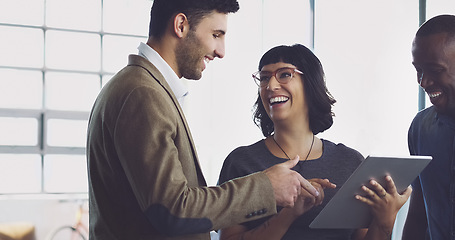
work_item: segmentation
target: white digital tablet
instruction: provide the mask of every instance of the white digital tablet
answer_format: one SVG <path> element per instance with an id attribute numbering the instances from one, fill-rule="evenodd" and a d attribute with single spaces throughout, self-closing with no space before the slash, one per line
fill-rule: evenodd
<path id="1" fill-rule="evenodd" d="M 385 176 L 390 175 L 395 183 L 399 193 L 403 192 L 429 163 L 433 157 L 424 156 L 390 157 L 368 156 L 358 167 L 352 174 L 345 183 L 312 222 L 309 227 L 312 228 L 337 229 L 348 229 L 367 228 L 371 221 L 372 217 L 368 206 L 355 198 L 355 195 L 365 195 L 360 186 L 367 185 L 372 178 L 385 187 Z"/>

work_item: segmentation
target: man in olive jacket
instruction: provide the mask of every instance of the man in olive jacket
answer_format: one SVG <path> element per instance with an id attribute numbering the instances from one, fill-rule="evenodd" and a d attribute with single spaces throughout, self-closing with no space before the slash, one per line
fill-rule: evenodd
<path id="1" fill-rule="evenodd" d="M 298 158 L 251 175 L 228 182 L 218 187 L 207 187 L 201 171 L 192 137 L 180 105 L 186 90 L 180 81 L 181 77 L 199 80 L 207 62 L 224 56 L 224 38 L 227 28 L 227 14 L 238 11 L 237 0 L 154 0 L 152 8 L 149 38 L 147 44 L 141 43 L 138 55 L 130 55 L 128 65 L 115 75 L 101 91 L 93 107 L 89 123 L 87 149 L 89 181 L 90 240 L 110 240 L 123 239 L 128 240 L 151 239 L 210 239 L 209 231 L 276 213 L 276 206 L 292 206 L 299 193 L 306 191 L 316 197 L 319 193 L 309 182 L 290 169 L 298 162 Z"/>

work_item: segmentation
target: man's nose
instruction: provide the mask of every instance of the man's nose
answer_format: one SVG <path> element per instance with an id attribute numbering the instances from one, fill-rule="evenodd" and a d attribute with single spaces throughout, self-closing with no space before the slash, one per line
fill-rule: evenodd
<path id="1" fill-rule="evenodd" d="M 219 44 L 215 50 L 215 53 L 216 57 L 220 58 L 220 59 L 224 57 L 225 55 L 225 45 L 224 41 L 220 44 Z"/>
<path id="2" fill-rule="evenodd" d="M 432 80 L 430 79 L 428 75 L 426 75 L 423 71 L 422 73 L 419 77 L 418 81 L 420 86 L 425 89 L 427 87 L 432 84 Z"/>

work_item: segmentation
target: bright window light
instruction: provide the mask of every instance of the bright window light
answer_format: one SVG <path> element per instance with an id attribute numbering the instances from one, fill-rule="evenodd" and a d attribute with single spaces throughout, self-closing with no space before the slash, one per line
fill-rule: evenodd
<path id="1" fill-rule="evenodd" d="M 39 131 L 38 126 L 38 120 L 34 118 L 24 118 L 4 117 L 0 117 L 0 145 L 15 146 L 36 146 L 38 143 L 38 135 Z"/>
<path id="2" fill-rule="evenodd" d="M 41 159 L 40 155 L 22 154 L 0 154 L 0 193 L 37 193 L 41 191 Z"/>
<path id="3" fill-rule="evenodd" d="M 45 95 L 46 108 L 56 110 L 84 111 L 89 112 L 93 104 L 100 89 L 101 84 L 99 75 L 90 74 L 68 73 L 54 72 L 48 71 L 45 76 L 46 82 L 46 97 Z"/>
<path id="4" fill-rule="evenodd" d="M 44 158 L 44 188 L 45 192 L 52 193 L 62 193 L 83 192 L 87 192 L 88 182 L 87 172 L 87 168 L 85 156 L 75 155 L 46 155 Z"/>
<path id="5" fill-rule="evenodd" d="M 77 120 L 55 119 L 50 119 L 47 121 L 48 129 L 47 142 L 49 146 L 70 147 L 85 147 L 86 141 L 86 134 L 88 122 L 87 120 Z"/>
<path id="6" fill-rule="evenodd" d="M 137 35 L 141 36 L 148 35 L 148 30 L 150 18 L 150 12 L 152 1 L 148 0 L 137 0 L 133 1 L 129 0 L 110 0 L 103 2 L 103 30 L 109 33 L 128 34 Z"/>
<path id="7" fill-rule="evenodd" d="M 20 24 L 38 26 L 42 26 L 44 19 L 44 0 L 14 0 L 10 1 L 4 0 L 0 2 L 0 22 L 7 23 Z M 0 35 L 3 36 L 8 36 L 6 35 Z"/>
<path id="8" fill-rule="evenodd" d="M 70 29 L 84 30 L 93 31 L 101 31 L 101 2 L 92 0 L 46 0 L 46 24 L 50 27 Z"/>
<path id="9" fill-rule="evenodd" d="M 101 58 L 100 54 L 101 48 L 101 39 L 99 34 L 92 34 L 50 30 L 46 32 L 46 64 L 48 68 L 64 70 L 95 71 L 100 71 L 101 63 Z"/>
<path id="10" fill-rule="evenodd" d="M 0 69 L 0 108 L 21 109 L 42 109 L 43 83 L 43 75 L 41 71 L 33 71 L 10 69 Z"/>
<path id="11" fill-rule="evenodd" d="M 43 68 L 43 63 L 44 43 L 43 32 L 41 29 L 37 29 L 20 27 L 2 26 L 0 24 L 0 37 L 0 48 L 0 66 L 30 67 L 37 68 Z"/>

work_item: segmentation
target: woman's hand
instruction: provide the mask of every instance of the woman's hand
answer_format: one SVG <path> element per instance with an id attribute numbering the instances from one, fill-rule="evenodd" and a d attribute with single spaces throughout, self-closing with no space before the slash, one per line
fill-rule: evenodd
<path id="1" fill-rule="evenodd" d="M 301 190 L 301 194 L 298 197 L 294 205 L 294 207 L 290 208 L 284 209 L 281 211 L 288 211 L 290 215 L 291 213 L 295 219 L 309 210 L 313 207 L 321 204 L 324 198 L 324 189 L 329 188 L 333 188 L 337 187 L 327 179 L 320 179 L 317 178 L 313 179 L 308 180 L 316 189 L 320 194 L 316 197 L 304 189 Z"/>
<path id="2" fill-rule="evenodd" d="M 315 178 L 314 179 L 310 179 L 309 181 L 321 194 L 315 198 L 314 206 L 317 206 L 321 204 L 324 198 L 324 189 L 329 188 L 336 188 L 336 185 L 332 183 L 327 179 L 323 179 Z"/>
<path id="3" fill-rule="evenodd" d="M 373 180 L 370 181 L 370 187 L 362 186 L 362 190 L 365 192 L 365 196 L 356 195 L 355 198 L 369 205 L 374 218 L 372 223 L 376 224 L 377 226 L 385 232 L 392 231 L 395 220 L 397 214 L 400 209 L 405 203 L 410 196 L 413 188 L 409 187 L 402 193 L 398 193 L 395 185 L 393 179 L 389 176 L 385 176 L 386 184 L 386 188 L 380 185 L 377 181 Z"/>

